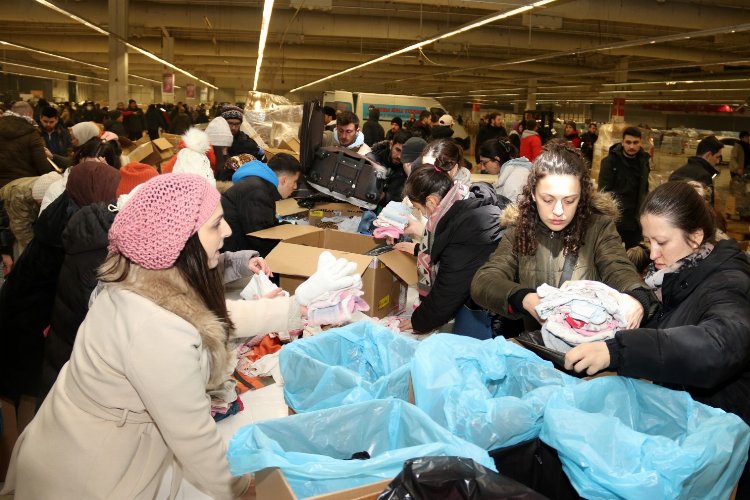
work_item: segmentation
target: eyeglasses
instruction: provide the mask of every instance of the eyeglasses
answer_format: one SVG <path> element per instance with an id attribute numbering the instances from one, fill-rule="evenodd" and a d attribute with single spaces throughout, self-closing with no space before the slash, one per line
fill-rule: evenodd
<path id="1" fill-rule="evenodd" d="M 498 144 L 504 149 L 507 154 L 511 154 L 511 145 L 509 141 L 504 139 L 498 141 Z"/>

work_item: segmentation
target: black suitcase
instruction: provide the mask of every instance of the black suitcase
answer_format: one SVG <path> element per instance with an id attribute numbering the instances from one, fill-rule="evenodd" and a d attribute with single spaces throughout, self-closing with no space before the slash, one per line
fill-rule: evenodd
<path id="1" fill-rule="evenodd" d="M 324 122 L 324 115 L 319 101 L 307 101 L 303 106 L 303 113 L 302 122 L 299 129 L 300 153 L 300 160 L 303 174 L 307 174 L 314 160 L 314 153 L 320 146 L 322 142 L 325 123 Z"/>
<path id="2" fill-rule="evenodd" d="M 322 147 L 315 152 L 313 161 L 307 176 L 308 183 L 314 188 L 325 194 L 368 210 L 374 210 L 381 199 L 383 194 L 383 188 L 387 172 L 385 168 L 364 157 L 345 148 L 335 147 Z"/>

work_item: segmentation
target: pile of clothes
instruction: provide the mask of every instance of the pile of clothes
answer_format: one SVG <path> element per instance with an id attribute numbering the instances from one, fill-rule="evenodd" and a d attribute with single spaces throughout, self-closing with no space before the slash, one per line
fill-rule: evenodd
<path id="1" fill-rule="evenodd" d="M 627 324 L 622 315 L 620 306 L 621 294 L 603 283 L 585 280 L 568 281 L 559 288 L 544 284 L 536 289 L 541 301 L 535 310 L 544 323 L 541 331 L 545 346 L 563 353 L 582 343 L 606 340 L 612 338 L 618 330 L 625 328 Z"/>
<path id="2" fill-rule="evenodd" d="M 390 201 L 381 211 L 373 222 L 373 225 L 376 227 L 373 232 L 374 238 L 380 238 L 391 237 L 395 239 L 399 239 L 408 223 L 411 213 L 411 208 L 407 206 L 402 202 Z"/>

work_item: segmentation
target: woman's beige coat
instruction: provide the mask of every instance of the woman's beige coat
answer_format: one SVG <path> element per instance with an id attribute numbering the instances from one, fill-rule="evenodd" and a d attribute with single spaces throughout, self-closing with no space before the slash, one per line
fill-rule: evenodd
<path id="1" fill-rule="evenodd" d="M 175 270 L 150 271 L 131 265 L 131 272 L 126 282 L 107 284 L 97 297 L 79 330 L 70 361 L 64 367 L 36 417 L 21 435 L 14 449 L 6 485 L 6 491 L 15 491 L 16 500 L 37 499 L 150 499 L 154 497 L 166 468 L 174 461 L 187 479 L 215 499 L 229 499 L 240 495 L 248 486 L 248 478 L 232 478 L 229 472 L 225 446 L 210 414 L 210 401 L 206 391 L 221 385 L 234 360 L 227 348 L 225 327 L 186 284 Z M 241 337 L 287 328 L 291 298 L 257 300 L 244 309 L 235 303 L 230 313 Z"/>

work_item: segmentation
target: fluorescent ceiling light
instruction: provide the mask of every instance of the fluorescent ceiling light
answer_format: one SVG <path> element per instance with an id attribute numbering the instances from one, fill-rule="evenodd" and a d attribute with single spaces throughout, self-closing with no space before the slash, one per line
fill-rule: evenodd
<path id="1" fill-rule="evenodd" d="M 322 82 L 385 60 L 404 53 L 424 47 L 437 41 L 446 39 L 454 36 L 500 20 L 508 18 L 554 2 L 557 0 L 539 0 L 539 1 L 508 11 L 485 17 L 478 21 L 462 26 L 457 29 L 411 45 L 361 64 L 333 74 L 318 80 L 309 83 L 291 90 L 290 92 L 294 92 Z"/>
<path id="2" fill-rule="evenodd" d="M 100 78 L 84 75 L 63 71 L 44 68 L 28 65 L 10 62 L 8 61 L 0 61 L 0 64 L 20 67 L 35 70 L 54 73 L 64 74 L 77 77 L 90 79 L 104 82 L 108 82 L 108 80 Z"/>
<path id="3" fill-rule="evenodd" d="M 644 38 L 636 40 L 622 41 L 581 50 L 556 52 L 538 56 L 505 61 L 500 63 L 468 67 L 431 74 L 430 77 L 440 76 L 497 67 L 535 62 L 568 56 L 580 55 L 641 46 L 657 43 L 665 43 L 684 40 L 686 36 L 697 38 L 728 33 L 731 29 L 731 33 L 750 31 L 750 23 L 740 25 L 709 29 L 680 34 L 675 34 L 652 38 Z M 726 63 L 718 62 L 703 62 L 699 65 L 720 65 Z M 606 73 L 612 73 L 611 69 Z M 683 67 L 679 65 L 675 67 Z"/>
<path id="4" fill-rule="evenodd" d="M 162 59 L 150 52 L 140 47 L 129 42 L 120 36 L 104 29 L 68 11 L 57 6 L 46 0 L 34 0 L 38 3 L 72 19 L 82 24 L 103 35 L 114 38 L 134 50 L 159 63 L 164 65 L 214 89 L 219 89 L 216 86 L 199 78 L 185 70 L 176 66 L 173 64 Z"/>
<path id="5" fill-rule="evenodd" d="M 0 45 L 3 45 L 20 49 L 56 58 L 67 61 L 92 67 L 104 71 L 108 71 L 108 68 L 76 59 L 45 51 L 23 45 L 0 40 Z M 161 84 L 161 81 L 129 73 L 128 76 L 133 78 L 137 78 L 151 82 Z M 92 76 L 87 78 L 93 78 Z"/>
<path id="6" fill-rule="evenodd" d="M 51 80 L 64 81 L 68 81 L 67 79 L 37 75 L 30 74 L 18 72 L 8 71 L 0 68 L 0 73 L 20 76 L 36 78 Z M 91 82 L 75 82 L 83 85 L 100 86 L 100 84 Z"/>
<path id="7" fill-rule="evenodd" d="M 265 0 L 263 12 L 262 23 L 258 48 L 258 52 L 253 87 L 253 91 L 256 91 L 263 58 L 264 50 L 268 33 L 272 11 L 274 3 L 274 0 Z"/>

